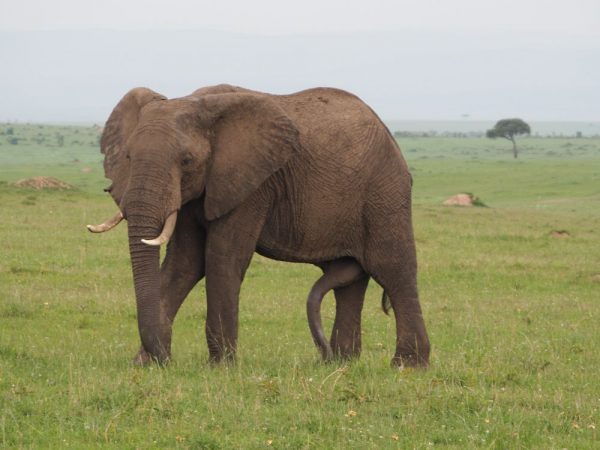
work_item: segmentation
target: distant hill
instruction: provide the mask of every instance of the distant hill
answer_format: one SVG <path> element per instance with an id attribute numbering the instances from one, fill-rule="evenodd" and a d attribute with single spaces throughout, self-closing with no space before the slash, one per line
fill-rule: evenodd
<path id="1" fill-rule="evenodd" d="M 476 120 L 518 116 L 531 120 L 600 120 L 600 43 L 563 39 L 558 43 L 555 36 L 495 34 L 472 34 L 409 32 L 314 34 L 283 36 L 262 36 L 209 31 L 97 31 L 0 32 L 0 50 L 3 60 L 0 82 L 0 121 L 71 122 L 103 122 L 120 97 L 133 86 L 145 85 L 172 97 L 185 95 L 201 86 L 225 82 L 276 93 L 287 93 L 314 86 L 335 86 L 355 92 L 366 101 L 384 118 L 424 119 L 430 118 L 459 119 L 464 113 Z"/>

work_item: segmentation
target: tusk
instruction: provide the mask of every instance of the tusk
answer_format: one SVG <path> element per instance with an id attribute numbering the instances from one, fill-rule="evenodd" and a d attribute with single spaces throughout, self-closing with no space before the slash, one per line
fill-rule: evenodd
<path id="1" fill-rule="evenodd" d="M 102 233 L 110 230 L 120 223 L 124 217 L 120 210 L 115 216 L 110 219 L 99 225 L 87 225 L 87 229 L 91 232 L 96 233 Z"/>
<path id="2" fill-rule="evenodd" d="M 160 235 L 156 238 L 151 240 L 141 239 L 142 243 L 152 246 L 159 246 L 163 244 L 168 242 L 171 237 L 175 227 L 177 216 L 177 211 L 174 211 L 166 220 L 162 231 Z"/>

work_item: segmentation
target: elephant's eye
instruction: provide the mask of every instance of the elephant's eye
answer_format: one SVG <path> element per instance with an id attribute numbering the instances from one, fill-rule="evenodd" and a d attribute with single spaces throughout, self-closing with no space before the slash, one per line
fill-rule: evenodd
<path id="1" fill-rule="evenodd" d="M 193 160 L 192 156 L 189 154 L 188 154 L 183 157 L 181 162 L 182 166 L 187 166 L 191 164 Z"/>

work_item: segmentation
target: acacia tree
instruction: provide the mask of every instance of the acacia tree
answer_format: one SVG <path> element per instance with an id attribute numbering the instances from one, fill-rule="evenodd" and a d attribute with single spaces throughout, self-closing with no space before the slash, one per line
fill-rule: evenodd
<path id="1" fill-rule="evenodd" d="M 494 139 L 498 137 L 504 138 L 511 141 L 513 145 L 513 152 L 514 158 L 518 158 L 518 151 L 515 139 L 515 136 L 525 134 L 530 134 L 531 130 L 529 124 L 518 118 L 513 118 L 509 119 L 502 119 L 495 124 L 494 128 L 487 130 L 486 137 Z"/>

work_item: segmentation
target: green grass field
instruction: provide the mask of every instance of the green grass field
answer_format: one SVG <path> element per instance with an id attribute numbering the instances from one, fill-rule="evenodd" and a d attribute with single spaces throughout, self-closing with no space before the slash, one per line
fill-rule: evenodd
<path id="1" fill-rule="evenodd" d="M 0 447 L 13 448 L 368 449 L 401 448 L 600 449 L 600 175 L 600 139 L 521 138 L 522 155 L 514 161 L 508 142 L 480 139 L 424 138 L 399 141 L 414 175 L 414 220 L 419 255 L 421 300 L 432 344 L 431 368 L 427 371 L 395 370 L 388 366 L 394 350 L 394 320 L 380 312 L 381 289 L 371 282 L 363 316 L 363 353 L 360 360 L 342 365 L 320 363 L 305 320 L 305 297 L 320 272 L 313 266 L 279 263 L 256 256 L 247 274 L 241 298 L 239 360 L 236 366 L 209 367 L 204 336 L 204 286 L 201 282 L 184 304 L 174 327 L 173 362 L 166 369 L 131 367 L 130 361 L 139 346 L 125 226 L 103 235 L 88 234 L 84 224 L 101 221 L 114 213 L 114 203 L 105 193 L 97 130 L 92 128 L 0 124 Z M 14 188 L 11 182 L 35 175 L 53 175 L 78 187 L 69 191 L 35 191 Z M 453 208 L 440 206 L 444 199 L 459 192 L 473 192 L 488 208 Z M 334 312 L 332 295 L 324 300 L 325 327 L 330 328 Z"/>

